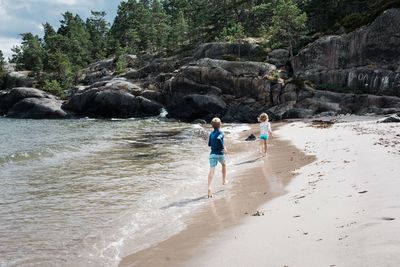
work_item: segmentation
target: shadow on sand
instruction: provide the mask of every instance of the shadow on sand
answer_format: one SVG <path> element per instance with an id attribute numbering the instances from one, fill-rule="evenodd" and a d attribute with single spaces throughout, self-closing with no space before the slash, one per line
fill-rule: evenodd
<path id="1" fill-rule="evenodd" d="M 238 166 L 239 166 L 241 165 L 254 163 L 261 159 L 265 158 L 265 156 L 261 156 L 256 158 L 255 159 L 242 162 L 235 164 L 233 165 Z"/>
<path id="2" fill-rule="evenodd" d="M 184 207 L 188 205 L 200 202 L 203 200 L 208 200 L 207 195 L 205 195 L 200 197 L 194 198 L 186 199 L 179 201 L 174 202 L 166 206 L 159 208 L 162 210 L 164 210 L 175 207 L 180 208 Z M 220 190 L 213 193 L 215 195 L 220 193 L 224 191 L 225 190 Z"/>

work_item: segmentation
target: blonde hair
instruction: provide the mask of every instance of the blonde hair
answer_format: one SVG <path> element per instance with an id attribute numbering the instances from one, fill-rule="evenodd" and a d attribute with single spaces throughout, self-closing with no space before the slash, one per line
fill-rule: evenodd
<path id="1" fill-rule="evenodd" d="M 267 113 L 263 113 L 258 117 L 258 121 L 260 122 L 264 122 L 269 121 L 269 117 Z"/>
<path id="2" fill-rule="evenodd" d="M 214 129 L 218 129 L 220 128 L 222 123 L 221 122 L 220 118 L 216 117 L 212 119 L 211 124 Z"/>

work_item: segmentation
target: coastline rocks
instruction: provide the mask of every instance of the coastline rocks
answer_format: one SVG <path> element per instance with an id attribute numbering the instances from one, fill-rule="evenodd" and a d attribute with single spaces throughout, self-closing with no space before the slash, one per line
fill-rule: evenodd
<path id="1" fill-rule="evenodd" d="M 258 112 L 263 110 L 265 105 L 269 103 L 269 93 L 271 82 L 263 77 L 277 68 L 271 64 L 258 62 L 234 62 L 222 60 L 208 59 L 201 59 L 201 60 L 183 67 L 171 78 L 165 82 L 161 84 L 161 93 L 166 107 L 169 112 L 171 117 L 188 121 L 198 119 L 203 119 L 207 120 L 214 116 L 218 116 L 223 117 L 224 121 L 229 121 L 256 122 L 256 117 Z"/>
<path id="2" fill-rule="evenodd" d="M 168 117 L 177 118 L 189 122 L 193 121 L 199 118 L 202 118 L 207 121 L 211 120 L 213 117 L 217 116 L 222 117 L 225 113 L 227 106 L 225 102 L 216 96 L 212 95 L 204 95 L 192 94 L 183 97 L 176 105 L 169 108 L 168 111 Z"/>
<path id="3" fill-rule="evenodd" d="M 294 65 L 295 75 L 322 85 L 327 84 L 351 89 L 355 93 L 360 93 L 375 94 L 393 96 L 400 96 L 400 70 L 398 66 L 400 59 L 400 53 L 397 52 L 400 45 L 400 9 L 388 9 L 372 23 L 348 34 L 337 36 L 329 36 L 323 37 L 312 43 L 302 50 L 299 53 L 294 59 Z"/>
<path id="4" fill-rule="evenodd" d="M 13 88 L 13 89 L 9 91 L 0 98 L 0 115 L 3 115 L 7 113 L 9 109 L 13 107 L 16 103 L 24 99 L 25 98 L 51 98 L 55 99 L 55 97 L 47 94 L 39 89 L 23 87 L 18 87 L 20 88 Z"/>
<path id="5" fill-rule="evenodd" d="M 362 94 L 346 94 L 327 91 L 315 90 L 308 86 L 304 86 L 303 88 L 299 88 L 293 84 L 288 84 L 285 86 L 274 86 L 271 92 L 272 106 L 269 107 L 268 111 L 272 119 L 308 118 L 321 114 L 330 115 L 345 114 L 349 113 L 358 115 L 375 114 L 379 115 L 395 113 L 400 111 L 400 98 L 389 96 L 381 96 Z"/>
<path id="6" fill-rule="evenodd" d="M 162 105 L 142 97 L 137 97 L 125 90 L 108 89 L 100 88 L 93 88 L 77 93 L 70 98 L 67 102 L 63 104 L 62 108 L 80 116 L 98 117 L 107 118 L 120 118 L 141 117 L 154 116 L 159 115 Z"/>
<path id="7" fill-rule="evenodd" d="M 61 109 L 62 101 L 54 99 L 48 98 L 25 98 L 16 104 L 8 111 L 7 116 L 8 117 L 26 119 L 62 119 L 67 117 L 69 115 L 65 111 Z"/>
<path id="8" fill-rule="evenodd" d="M 383 120 L 377 122 L 380 123 L 400 123 L 400 118 L 399 114 L 395 114 Z"/>
<path id="9" fill-rule="evenodd" d="M 32 88 L 23 88 L 15 88 L 9 91 L 3 91 L 0 95 L 0 115 L 5 115 L 9 117 L 19 118 L 40 119 L 55 119 L 64 118 L 69 115 L 61 109 L 62 101 L 58 100 L 55 96 L 50 95 L 38 89 Z"/>

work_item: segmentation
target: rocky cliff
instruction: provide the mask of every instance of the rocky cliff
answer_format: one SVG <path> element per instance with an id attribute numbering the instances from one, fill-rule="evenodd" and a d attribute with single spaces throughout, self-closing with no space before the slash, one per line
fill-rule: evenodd
<path id="1" fill-rule="evenodd" d="M 344 87 L 355 93 L 362 93 L 379 95 L 400 96 L 400 53 L 398 48 L 400 47 L 400 9 L 391 9 L 386 11 L 372 23 L 357 30 L 351 33 L 339 36 L 327 36 L 320 39 L 301 50 L 294 60 L 294 69 L 297 76 L 315 83 L 322 86 L 327 85 L 333 85 L 339 87 Z"/>

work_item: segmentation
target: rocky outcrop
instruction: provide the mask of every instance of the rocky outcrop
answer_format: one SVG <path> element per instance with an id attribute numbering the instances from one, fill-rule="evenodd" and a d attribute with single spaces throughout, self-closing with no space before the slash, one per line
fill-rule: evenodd
<path id="1" fill-rule="evenodd" d="M 269 101 L 270 81 L 264 77 L 277 68 L 269 63 L 253 62 L 233 62 L 221 60 L 207 59 L 202 59 L 194 63 L 182 67 L 175 76 L 162 84 L 161 89 L 164 104 L 172 117 L 188 121 L 192 121 L 199 118 L 207 120 L 216 115 L 223 117 L 225 121 L 254 121 L 257 115 L 249 113 L 259 112 Z"/>
<path id="2" fill-rule="evenodd" d="M 103 60 L 102 60 L 89 65 L 89 66 L 81 71 L 79 79 L 79 82 L 88 85 L 99 81 L 105 78 L 110 77 L 113 75 L 115 67 L 115 58 L 111 58 Z"/>
<path id="3" fill-rule="evenodd" d="M 62 103 L 63 102 L 55 99 L 45 98 L 25 98 L 17 103 L 8 111 L 7 116 L 8 117 L 26 119 L 62 119 L 68 117 L 68 115 L 61 107 Z"/>
<path id="4" fill-rule="evenodd" d="M 69 115 L 61 109 L 62 102 L 55 97 L 35 88 L 15 88 L 9 91 L 3 91 L 0 95 L 0 115 L 5 115 L 9 117 L 19 118 L 40 119 L 53 119 L 64 118 Z"/>
<path id="5" fill-rule="evenodd" d="M 276 66 L 279 68 L 284 67 L 288 64 L 289 60 L 289 51 L 285 49 L 275 49 L 268 53 L 267 60 L 266 60 L 267 62 Z"/>
<path id="6" fill-rule="evenodd" d="M 300 88 L 291 83 L 285 86 L 271 91 L 271 96 L 274 100 L 274 105 L 267 111 L 276 119 L 299 118 L 307 118 L 318 114 L 330 116 L 340 114 L 356 114 L 360 115 L 371 114 L 390 114 L 400 111 L 400 98 L 388 96 L 379 96 L 363 94 L 347 94 L 316 90 L 308 86 Z"/>
<path id="7" fill-rule="evenodd" d="M 264 52 L 261 46 L 255 43 L 248 42 L 244 42 L 240 44 L 239 43 L 217 42 L 208 43 L 202 44 L 197 48 L 193 52 L 194 58 L 199 59 L 205 58 L 218 59 L 225 59 L 230 56 L 231 59 L 238 58 L 245 59 L 249 60 L 261 58 L 263 56 Z"/>
<path id="8" fill-rule="evenodd" d="M 372 23 L 357 30 L 351 33 L 339 36 L 331 36 L 323 37 L 301 50 L 294 60 L 294 69 L 296 75 L 305 79 L 310 80 L 318 84 L 328 84 L 348 88 L 352 90 L 356 93 L 362 93 L 395 96 L 400 96 L 400 67 L 399 69 L 400 55 L 398 48 L 400 45 L 400 9 L 391 9 L 386 11 Z"/>
<path id="9" fill-rule="evenodd" d="M 120 118 L 141 117 L 154 116 L 159 115 L 162 108 L 162 105 L 141 96 L 135 96 L 130 88 L 126 87 L 125 83 L 123 88 L 119 87 L 105 86 L 98 88 L 91 88 L 75 93 L 62 107 L 72 113 L 79 116 L 99 117 L 106 118 Z"/>

